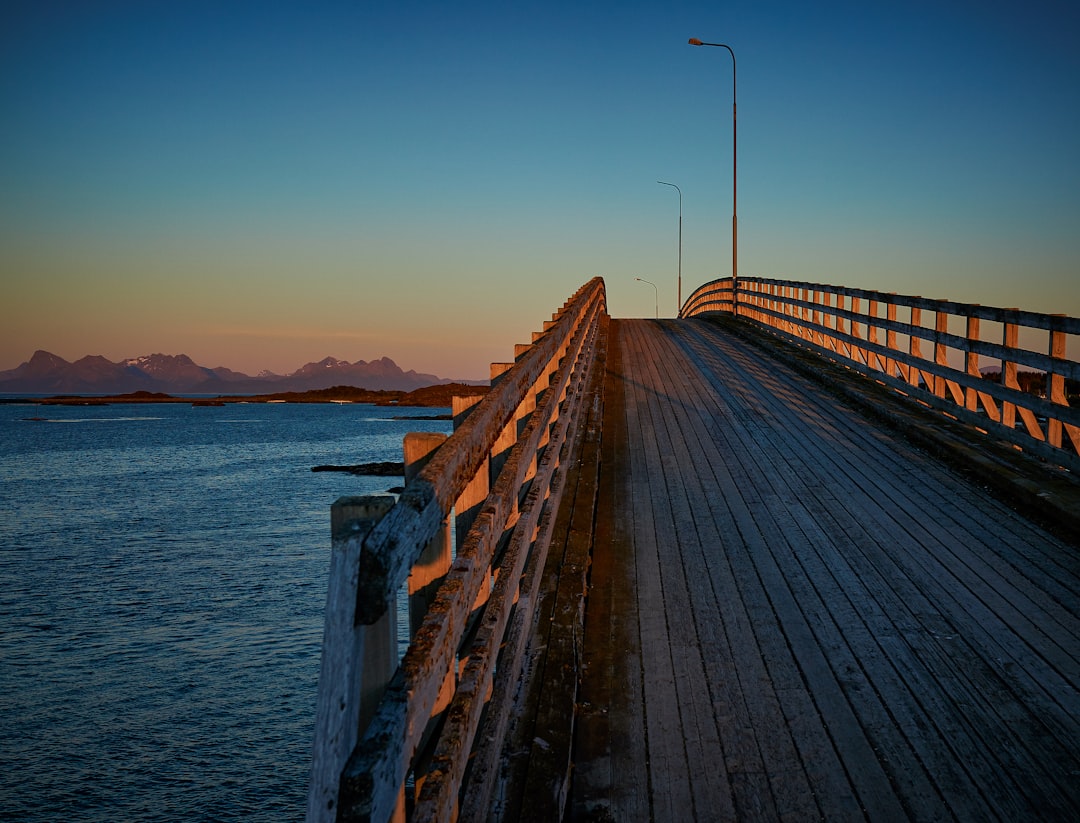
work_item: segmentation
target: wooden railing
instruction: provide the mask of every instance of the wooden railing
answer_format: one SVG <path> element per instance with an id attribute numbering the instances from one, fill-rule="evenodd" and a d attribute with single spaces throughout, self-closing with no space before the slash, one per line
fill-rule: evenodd
<path id="1" fill-rule="evenodd" d="M 307 820 L 434 821 L 481 818 L 486 812 L 511 700 L 521 668 L 553 517 L 561 493 L 569 432 L 582 412 L 606 314 L 605 286 L 597 277 L 583 286 L 528 345 L 519 346 L 512 364 L 492 364 L 492 389 L 478 403 L 454 402 L 455 429 L 451 436 L 421 435 L 406 437 L 406 485 L 400 497 L 342 498 L 332 509 L 333 542 Z M 410 643 L 398 665 L 396 603 L 404 585 L 408 584 Z"/>
<path id="2" fill-rule="evenodd" d="M 1080 318 L 842 287 L 783 280 L 740 278 L 734 291 L 731 278 L 722 278 L 700 286 L 685 303 L 679 317 L 694 317 L 724 311 L 763 325 L 778 335 L 838 361 L 951 416 L 1073 472 L 1080 470 L 1080 409 L 1069 405 L 1067 386 L 1080 380 L 1080 363 L 1067 357 L 1067 346 L 1080 344 Z M 1032 376 L 1044 386 L 1041 394 L 1023 390 L 1020 380 Z M 996 380 L 983 376 L 980 357 L 991 367 L 998 366 Z"/>

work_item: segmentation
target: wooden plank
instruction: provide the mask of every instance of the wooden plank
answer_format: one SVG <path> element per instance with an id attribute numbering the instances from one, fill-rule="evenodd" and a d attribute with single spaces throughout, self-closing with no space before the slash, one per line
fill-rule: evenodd
<path id="1" fill-rule="evenodd" d="M 899 489 L 893 489 L 890 494 L 892 495 L 903 494 L 903 491 Z M 846 508 L 851 508 L 851 500 L 846 498 L 845 501 Z M 824 461 L 828 459 L 824 453 L 821 456 Z M 991 782 L 990 786 L 991 790 L 997 785 Z M 799 471 L 792 471 L 788 474 L 799 474 Z M 1004 779 L 1008 782 L 1008 778 Z M 805 468 L 804 466 L 799 468 Z M 826 509 L 828 508 L 826 504 Z"/>
<path id="2" fill-rule="evenodd" d="M 680 482 L 690 482 L 695 493 L 694 508 L 697 531 L 701 535 L 702 563 L 691 572 L 700 601 L 695 603 L 695 612 L 710 602 L 720 607 L 715 617 L 707 612 L 698 619 L 706 628 L 726 622 L 742 629 L 741 635 L 730 631 L 725 638 L 717 638 L 716 647 L 735 650 L 715 676 L 731 681 L 733 672 L 747 686 L 741 699 L 754 735 L 742 732 L 743 744 L 754 746 L 753 757 L 762 767 L 735 777 L 735 802 L 740 809 L 803 820 L 819 814 L 776 692 L 784 686 L 785 672 L 766 665 L 764 661 L 783 639 L 775 629 L 777 622 L 765 597 L 744 603 L 745 590 L 740 597 L 724 555 L 724 543 L 720 530 L 732 535 L 739 534 L 733 522 L 717 527 L 727 512 L 710 512 L 709 500 L 723 499 L 723 491 L 709 481 L 708 460 L 708 442 L 698 442 L 693 414 L 683 417 L 676 413 L 670 419 L 681 422 L 683 442 L 676 445 L 676 465 L 682 467 Z M 693 412 L 699 405 L 691 395 L 694 381 L 686 376 L 685 362 L 667 369 L 669 385 L 678 383 L 678 391 L 671 394 L 678 407 Z M 705 589 L 700 583 L 711 579 L 713 585 Z M 762 802 L 760 797 L 772 791 L 770 800 Z M 745 790 L 756 785 L 754 794 Z M 747 608 L 759 615 L 752 618 Z"/>
<path id="3" fill-rule="evenodd" d="M 722 816 L 735 811 L 728 776 L 719 770 L 703 770 L 694 765 L 713 761 L 727 754 L 720 739 L 705 661 L 708 650 L 715 644 L 716 597 L 708 583 L 700 537 L 695 525 L 693 506 L 693 472 L 686 473 L 687 463 L 680 461 L 678 449 L 683 445 L 678 409 L 666 403 L 656 389 L 666 386 L 664 377 L 680 364 L 671 362 L 666 350 L 655 348 L 652 334 L 639 337 L 642 348 L 640 383 L 652 389 L 647 395 L 650 424 L 646 450 L 652 462 L 649 476 L 659 478 L 652 500 L 657 522 L 663 526 L 657 533 L 658 549 L 666 554 L 662 569 L 669 639 L 676 668 L 675 692 L 686 737 L 686 752 L 689 768 L 698 772 L 691 785 L 695 811 L 709 810 Z M 771 810 L 771 799 L 765 790 L 763 804 Z"/>
<path id="4" fill-rule="evenodd" d="M 575 821 L 618 820 L 650 820 L 648 764 L 641 676 L 641 649 L 638 622 L 633 538 L 627 502 L 630 498 L 624 388 L 628 379 L 624 373 L 622 336 L 619 323 L 610 324 L 608 368 L 605 390 L 601 465 L 589 594 L 586 609 L 580 715 L 576 737 L 575 771 L 569 819 Z"/>
<path id="5" fill-rule="evenodd" d="M 954 728 L 944 731 L 954 746 L 961 746 L 969 739 L 967 754 L 961 754 L 962 759 L 973 761 L 981 758 L 984 750 L 1001 752 L 1002 767 L 992 767 L 994 776 L 982 781 L 982 790 L 991 796 L 1016 780 L 1015 776 L 1037 771 L 1036 762 L 1060 758 L 1060 751 L 1048 756 L 1033 757 L 1023 752 L 1028 745 L 1014 740 L 1006 733 L 1010 723 L 1031 715 L 1002 686 L 1001 681 L 979 660 L 981 656 L 977 645 L 965 639 L 967 632 L 953 627 L 954 618 L 947 612 L 939 612 L 940 601 L 918 598 L 923 584 L 915 577 L 913 589 L 903 598 L 897 597 L 891 608 L 894 615 L 912 603 L 925 603 L 913 630 L 902 635 L 906 648 L 946 686 L 944 701 L 962 702 L 967 707 L 965 714 L 972 717 L 979 715 L 1000 718 L 960 732 Z M 890 586 L 894 591 L 908 572 L 898 565 L 890 576 Z M 1014 784 L 1014 791 L 1024 792 L 1027 782 Z M 938 615 L 939 625 L 934 626 L 934 615 Z M 939 716 L 948 709 L 944 703 Z M 947 643 L 938 642 L 941 637 L 947 638 Z M 973 668 L 964 661 L 975 663 Z"/>
<path id="6" fill-rule="evenodd" d="M 644 417 L 647 406 L 647 390 L 639 381 L 641 376 L 635 371 L 630 371 L 626 405 L 631 485 L 631 504 L 634 534 L 639 626 L 642 654 L 642 676 L 646 730 L 648 745 L 651 815 L 660 819 L 674 819 L 692 808 L 692 795 L 678 703 L 671 699 L 676 678 L 676 667 L 669 644 L 662 571 L 663 559 L 660 554 L 652 499 L 659 492 L 651 486 L 662 479 L 650 475 L 650 463 L 645 440 L 650 439 L 648 418 Z M 627 362 L 635 363 L 640 359 L 630 353 Z M 635 341 L 627 339 L 628 347 Z"/>
<path id="7" fill-rule="evenodd" d="M 823 777 L 834 781 L 828 792 L 817 791 L 818 796 L 833 804 L 824 810 L 829 819 L 862 814 L 851 802 L 853 794 L 861 788 L 860 800 L 877 815 L 896 814 L 899 807 L 887 792 L 878 789 L 888 783 L 883 774 L 867 772 L 876 762 L 868 745 L 840 695 L 835 677 L 830 671 L 794 602 L 783 597 L 782 582 L 766 587 L 763 583 L 774 570 L 768 562 L 772 545 L 781 542 L 754 476 L 760 465 L 754 456 L 747 457 L 748 450 L 765 448 L 766 439 L 745 441 L 731 435 L 740 431 L 746 436 L 756 415 L 736 415 L 734 425 L 713 431 L 713 436 L 721 440 L 720 449 L 730 457 L 721 461 L 718 453 L 712 464 L 723 487 L 719 498 L 734 502 L 736 531 L 746 543 L 746 549 L 741 551 L 737 541 L 731 550 L 743 570 L 738 586 L 744 597 L 756 590 L 760 604 L 754 612 L 754 626 L 783 625 L 784 647 L 776 649 L 781 657 L 769 661 L 771 671 L 782 672 L 781 662 L 785 656 L 793 674 L 787 676 L 787 684 L 809 679 L 818 686 L 813 699 L 830 722 L 832 735 L 844 755 L 850 759 L 856 788 L 844 786 L 838 790 L 835 780 L 844 771 L 839 767 Z M 817 741 L 805 737 L 799 742 L 809 759 L 831 754 L 826 737 L 823 733 Z M 724 471 L 737 460 L 745 475 L 734 482 L 725 482 Z M 731 396 L 732 404 L 746 403 L 764 411 L 758 398 L 744 389 L 744 397 Z M 739 387 L 757 385 L 757 380 L 745 380 Z M 751 364 L 742 361 L 736 365 L 744 370 Z M 785 695 L 790 701 L 793 691 L 788 688 Z"/>
<path id="8" fill-rule="evenodd" d="M 894 436 L 879 430 L 742 341 L 690 324 L 614 321 L 615 336 L 626 344 L 618 374 L 627 387 L 627 521 L 636 555 L 645 731 L 648 750 L 652 808 L 614 819 L 663 819 L 678 808 L 684 818 L 715 802 L 721 819 L 1033 819 L 1073 819 L 1080 811 L 1077 740 L 1080 736 L 1080 557 Z M 688 786 L 672 768 L 694 769 L 711 748 L 721 754 L 708 762 L 727 782 Z M 617 783 L 609 718 L 603 767 L 579 764 L 583 788 L 600 772 Z M 581 694 L 610 695 L 617 689 L 616 662 L 606 659 L 602 688 L 586 673 Z M 618 807 L 595 803 L 574 802 L 575 814 Z M 610 644 L 610 597 L 599 614 Z"/>

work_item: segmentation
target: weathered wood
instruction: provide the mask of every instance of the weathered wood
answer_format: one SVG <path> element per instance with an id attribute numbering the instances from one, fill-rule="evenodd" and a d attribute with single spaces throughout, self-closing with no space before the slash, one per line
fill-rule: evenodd
<path id="1" fill-rule="evenodd" d="M 410 633 L 417 631 L 434 597 L 438 587 L 451 565 L 452 541 L 449 532 L 449 524 L 444 522 L 443 528 L 439 530 L 426 547 L 411 570 L 408 581 Z M 404 459 L 404 477 L 406 484 L 416 477 L 438 448 L 446 442 L 448 436 L 437 433 L 407 433 L 403 441 Z"/>
<path id="2" fill-rule="evenodd" d="M 736 807 L 760 809 L 761 813 L 775 818 L 777 811 L 763 783 L 765 776 L 759 751 L 739 734 L 721 741 L 721 730 L 714 715 L 714 693 L 705 649 L 715 648 L 718 622 L 711 591 L 702 597 L 695 592 L 702 580 L 708 580 L 707 563 L 702 550 L 707 540 L 703 532 L 709 525 L 696 516 L 694 478 L 682 478 L 671 470 L 681 462 L 685 448 L 682 414 L 673 417 L 664 399 L 652 389 L 671 379 L 675 398 L 683 376 L 666 374 L 675 365 L 653 335 L 639 335 L 636 340 L 639 379 L 635 392 L 640 411 L 637 425 L 650 487 L 667 489 L 664 495 L 653 493 L 634 507 L 651 507 L 657 554 L 655 558 L 657 589 L 642 588 L 642 593 L 654 599 L 642 602 L 639 613 L 654 612 L 658 617 L 650 617 L 657 639 L 652 654 L 658 654 L 666 642 L 669 646 L 676 701 L 671 703 L 671 717 L 664 717 L 668 709 L 655 699 L 664 691 L 662 681 L 653 703 L 660 709 L 654 721 L 651 709 L 646 712 L 650 736 L 671 724 L 681 724 L 685 732 L 684 754 L 675 749 L 667 753 L 661 769 L 653 769 L 654 794 L 667 804 L 657 806 L 657 813 L 665 819 L 678 814 L 680 808 L 693 808 L 695 818 L 717 812 L 721 818 L 734 818 Z M 756 704 L 729 693 L 721 698 L 732 713 L 752 712 Z M 706 775 L 685 770 L 685 764 L 721 761 L 733 766 L 729 769 L 711 771 Z M 683 545 L 692 547 L 686 553 L 675 548 Z M 756 679 L 753 671 L 744 671 L 748 679 Z"/>
<path id="3" fill-rule="evenodd" d="M 490 487 L 491 479 L 490 465 L 481 465 L 475 476 L 466 486 L 454 504 L 456 538 L 459 543 L 467 533 Z M 475 407 L 480 397 L 456 398 L 453 413 L 455 430 L 460 427 L 468 415 Z M 490 455 L 486 460 L 490 462 Z"/>
<path id="4" fill-rule="evenodd" d="M 396 664 L 396 627 L 392 622 L 393 614 L 373 626 L 355 627 L 355 611 L 358 561 L 363 538 L 394 504 L 393 496 L 339 498 L 332 507 L 331 522 L 332 548 L 324 622 L 324 634 L 316 709 L 316 719 L 306 816 L 308 823 L 336 820 L 340 773 L 369 719 Z"/>
<path id="5" fill-rule="evenodd" d="M 887 494 L 886 500 L 891 501 L 898 498 L 903 498 L 905 494 L 909 495 L 910 493 L 901 487 L 897 487 L 890 490 Z M 923 545 L 933 545 L 936 541 L 940 541 L 942 538 L 933 536 L 928 532 L 919 538 Z M 977 565 L 979 561 L 974 557 L 965 562 L 970 566 L 973 563 Z M 1035 607 L 1028 604 L 1024 610 L 1031 609 L 1035 614 Z M 1023 618 L 1019 623 L 1012 621 L 1015 625 L 1023 625 Z M 942 549 L 946 551 L 956 552 L 956 549 Z M 956 543 L 957 547 L 962 547 L 963 543 Z M 939 509 L 941 506 L 941 502 L 939 502 Z M 887 478 L 882 478 L 882 480 L 887 480 Z M 1037 637 L 1035 642 L 1039 642 Z M 998 783 L 994 781 L 995 785 Z M 999 582 L 997 585 L 1000 586 Z"/>
<path id="6" fill-rule="evenodd" d="M 818 600 L 814 589 L 806 586 L 802 575 L 778 575 L 770 556 L 787 542 L 798 557 L 803 555 L 798 526 L 789 518 L 805 509 L 791 505 L 791 498 L 773 498 L 774 493 L 782 494 L 792 485 L 786 474 L 795 468 L 779 468 L 780 474 L 773 474 L 772 464 L 794 463 L 788 450 L 774 458 L 772 449 L 760 447 L 760 438 L 753 438 L 751 450 L 743 451 L 740 442 L 732 439 L 728 445 L 735 448 L 740 460 L 763 477 L 754 481 L 753 487 L 764 496 L 760 503 L 751 503 L 751 519 L 738 526 L 742 535 L 760 532 L 764 541 L 755 562 L 760 574 L 768 569 L 768 576 L 761 578 L 772 604 L 764 613 L 775 612 L 794 628 L 806 620 L 803 643 L 808 645 L 800 654 L 813 653 L 812 638 L 833 630 L 833 613 L 842 608 L 843 601 L 828 608 L 823 600 Z M 834 721 L 834 732 L 849 750 L 867 746 L 855 715 L 851 713 L 837 688 L 844 689 L 844 681 L 860 676 L 861 665 L 848 655 L 844 646 L 835 646 L 831 654 L 841 654 L 840 662 L 830 667 L 825 665 L 825 658 L 808 670 L 816 673 L 808 680 L 819 695 L 817 702 L 847 720 L 845 726 Z M 885 741 L 883 750 L 915 805 L 934 793 L 925 786 L 926 775 L 915 759 L 903 749 Z M 866 756 L 851 757 L 857 766 L 853 774 L 856 789 L 864 804 L 888 802 L 888 795 L 874 789 L 886 780 L 884 774 L 867 772 L 874 761 L 867 750 Z M 876 728 L 887 722 L 887 707 L 869 702 L 862 710 Z M 800 611 L 781 611 L 785 595 L 801 602 Z M 879 809 L 872 817 L 896 815 L 896 810 Z M 833 507 L 817 508 L 813 516 L 819 518 Z M 845 672 L 842 680 L 829 673 L 829 668 Z M 833 809 L 825 816 L 832 818 L 838 814 Z M 925 809 L 915 815 L 920 818 L 928 813 Z M 831 703 L 826 698 L 831 694 L 837 695 Z M 795 497 L 806 502 L 813 497 Z M 817 612 L 806 610 L 816 604 Z M 804 657 L 808 665 L 815 658 Z M 845 727 L 848 736 L 839 735 Z"/>
<path id="7" fill-rule="evenodd" d="M 405 777 L 416 768 L 414 820 L 557 819 L 565 809 L 573 820 L 736 819 L 1074 819 L 1080 808 L 1073 772 L 1080 771 L 1080 563 L 1060 542 L 986 497 L 904 441 L 873 428 L 817 385 L 763 355 L 759 345 L 702 322 L 614 321 L 603 398 L 585 403 L 604 318 L 602 283 L 585 285 L 515 357 L 498 382 L 509 396 L 478 404 L 406 487 L 394 530 L 345 539 L 363 569 L 352 603 L 364 634 L 387 607 L 366 602 L 370 592 L 389 598 L 404 569 L 420 589 L 418 560 L 454 508 L 474 520 L 340 780 L 340 819 L 403 820 Z M 980 307 L 972 307 L 963 337 L 948 332 L 951 303 L 751 278 L 739 295 L 742 314 L 858 373 L 982 426 L 1017 417 L 1046 440 L 1030 451 L 1055 454 L 1078 445 L 1064 388 L 1068 364 L 1047 375 L 1048 400 L 1031 399 L 1012 385 L 1026 354 L 1002 360 L 1003 386 L 978 377 Z M 515 727 L 510 714 L 525 662 L 547 686 L 529 685 L 538 707 Z M 525 767 L 521 795 L 499 788 L 500 750 L 510 729 L 511 756 Z M 599 471 L 566 473 L 583 444 L 602 457 Z M 588 547 L 594 546 L 583 640 L 577 633 Z M 446 709 L 430 758 L 416 761 L 426 729 Z M 1051 331 L 1047 362 L 1063 361 L 1064 337 Z M 1015 350 L 1017 325 L 1005 324 L 1002 353 Z M 467 491 L 478 475 L 492 480 L 483 495 Z M 962 369 L 947 365 L 948 347 L 962 351 Z M 725 305 L 707 290 L 692 305 Z M 1045 426 L 1033 416 L 1047 407 L 1058 416 Z M 932 329 L 921 326 L 922 311 L 933 311 Z M 447 457 L 458 446 L 471 456 Z"/>
<path id="8" fill-rule="evenodd" d="M 583 639 L 582 676 L 574 777 L 569 818 L 576 821 L 650 820 L 648 761 L 640 668 L 640 639 L 632 522 L 623 509 L 632 496 L 626 435 L 624 347 L 619 332 L 609 331 L 608 356 L 601 444 L 601 472 L 593 537 L 592 565 Z"/>
<path id="9" fill-rule="evenodd" d="M 561 819 L 570 785 L 574 735 L 577 712 L 583 623 L 599 467 L 600 424 L 602 420 L 604 373 L 606 366 L 606 324 L 602 324 L 599 353 L 582 389 L 588 393 L 580 411 L 581 421 L 575 421 L 573 439 L 568 441 L 562 461 L 570 475 L 572 502 L 560 509 L 552 527 L 538 535 L 533 553 L 537 561 L 537 581 L 542 567 L 544 597 L 534 620 L 522 615 L 522 631 L 532 636 L 532 676 L 544 684 L 536 696 L 530 719 L 532 732 L 524 742 L 528 747 L 527 769 L 518 806 L 503 810 L 502 820 L 547 821 Z M 494 697 L 510 698 L 513 683 L 507 681 Z"/>
<path id="10" fill-rule="evenodd" d="M 1057 330 L 1061 334 L 1080 334 L 1080 319 L 1059 315 L 1042 314 L 1011 309 L 998 309 L 978 304 L 963 304 L 946 301 L 831 286 L 814 286 L 816 299 L 786 297 L 778 302 L 795 307 L 814 308 L 814 315 L 804 326 L 825 328 L 831 317 L 844 318 L 858 323 L 867 316 L 840 308 L 829 309 L 827 313 L 820 311 L 822 295 L 829 292 L 841 295 L 876 295 L 877 300 L 893 306 L 900 306 L 919 311 L 925 310 L 963 317 L 969 317 L 1047 331 Z M 894 315 L 876 320 L 881 327 L 905 334 L 914 334 L 923 340 L 959 349 L 969 347 L 977 354 L 995 359 L 1017 358 L 1016 363 L 1037 370 L 1051 370 L 1056 365 L 1051 354 L 979 340 L 970 341 L 964 337 L 919 325 L 914 319 L 909 323 L 898 321 Z M 770 286 L 774 281 L 755 278 L 739 278 L 745 287 L 740 293 L 740 300 L 754 301 L 755 293 L 749 290 L 756 284 Z M 1080 365 L 1075 361 L 1067 361 L 1061 365 L 1063 375 L 1069 379 L 1080 379 Z M 779 317 L 780 312 L 774 308 L 758 305 L 756 312 L 762 322 L 768 322 L 767 317 Z M 692 317 L 717 309 L 685 311 L 681 316 Z M 831 329 L 834 335 L 847 339 Z M 708 285 L 700 287 L 708 293 Z"/>
<path id="11" fill-rule="evenodd" d="M 605 586 L 627 590 L 610 563 L 599 563 L 619 546 L 597 546 L 587 618 L 581 733 L 571 819 L 663 820 L 674 808 L 681 819 L 1072 819 L 1080 810 L 1080 794 L 1070 773 L 1080 759 L 1075 740 L 1080 739 L 1080 564 L 1070 549 L 897 438 L 874 429 L 815 385 L 711 325 L 613 321 L 611 375 L 624 388 L 626 429 L 604 428 L 626 451 L 626 495 L 601 491 L 596 535 L 614 535 L 623 522 L 629 563 L 636 563 L 637 645 L 622 676 L 641 690 L 629 693 L 612 675 L 616 663 L 600 647 L 617 634 Z M 616 739 L 636 748 L 644 779 L 624 754 L 627 780 L 648 781 L 648 808 L 634 802 L 613 765 Z M 640 709 L 616 698 L 635 693 Z"/>
<path id="12" fill-rule="evenodd" d="M 946 363 L 944 367 L 923 357 L 917 341 L 926 340 L 937 343 L 932 336 L 925 337 L 913 333 L 910 338 L 917 343 L 910 353 L 895 348 L 895 336 L 885 347 L 879 346 L 867 347 L 883 354 L 893 350 L 893 360 L 910 368 L 918 369 L 929 375 L 927 379 L 931 384 L 936 376 L 947 376 L 958 385 L 977 388 L 983 392 L 1000 399 L 1016 398 L 1020 386 L 1002 385 L 955 370 Z M 1015 367 L 1019 365 L 1029 365 L 1036 370 L 1060 368 L 1064 371 L 1075 371 L 1074 361 L 1058 361 L 1048 356 L 1020 349 L 1015 342 L 1012 347 L 977 341 L 966 344 L 965 338 L 951 337 L 957 346 L 967 352 L 1008 361 Z M 1041 413 L 1060 416 L 1068 420 L 1080 420 L 1080 411 L 1065 404 L 1058 405 L 1034 395 L 1021 393 L 1022 402 Z M 763 312 L 761 318 L 766 324 L 780 316 L 777 313 Z M 831 354 L 832 349 L 820 342 L 813 345 Z M 820 338 L 821 334 L 797 336 L 813 340 Z M 909 325 L 900 323 L 896 325 L 901 329 L 913 330 Z M 911 385 L 918 385 L 918 378 L 911 378 L 915 380 Z M 914 313 L 922 309 L 913 309 Z"/>
<path id="13" fill-rule="evenodd" d="M 514 450 L 492 494 L 492 498 L 512 494 L 531 473 L 533 481 L 519 514 L 476 640 L 472 645 L 451 706 L 449 718 L 433 758 L 433 768 L 418 799 L 415 815 L 418 821 L 446 820 L 456 807 L 457 794 L 490 684 L 513 606 L 527 624 L 531 621 L 533 598 L 520 595 L 531 587 L 519 582 L 546 506 L 558 507 L 562 475 L 556 475 L 562 445 L 580 413 L 584 391 L 591 373 L 592 355 L 583 359 L 587 367 L 570 370 L 570 364 L 579 360 L 575 355 L 552 375 L 550 390 L 546 392 L 519 441 L 527 447 Z M 591 351 L 596 344 L 597 326 L 590 324 L 573 347 Z M 526 465 L 523 458 L 534 455 L 541 439 L 550 436 L 550 444 L 538 466 Z M 520 659 L 521 648 L 509 648 L 500 659 L 512 675 L 520 668 L 509 663 L 515 658 Z M 562 386 L 573 384 L 567 409 L 556 415 L 554 411 L 562 395 Z M 540 568 L 547 548 L 546 539 L 536 541 Z M 489 709 L 494 719 L 508 710 L 508 704 L 494 705 Z M 492 723 L 492 728 L 500 728 L 498 744 L 505 721 Z"/>
<path id="14" fill-rule="evenodd" d="M 1020 310 L 1016 308 L 1002 308 L 889 293 L 872 290 L 840 286 L 813 285 L 813 288 L 827 289 L 833 293 L 904 306 L 936 311 L 941 310 L 955 316 L 975 316 L 988 321 L 1015 324 L 1049 331 L 1053 328 L 1059 328 L 1067 334 L 1080 334 L 1080 319 L 1069 317 L 1058 323 L 1050 319 L 1055 315 Z M 747 277 L 740 277 L 740 300 L 752 299 L 752 291 L 757 284 L 774 284 L 790 286 L 798 288 L 807 285 L 801 281 Z M 725 282 L 730 289 L 730 278 L 721 278 L 704 285 L 698 289 L 706 292 L 724 288 Z"/>
<path id="15" fill-rule="evenodd" d="M 383 821 L 398 808 L 407 773 L 417 765 L 415 819 L 448 820 L 456 815 L 458 794 L 500 647 L 510 642 L 506 630 L 511 607 L 526 623 L 530 620 L 522 570 L 549 506 L 558 505 L 560 449 L 579 416 L 583 386 L 592 367 L 598 329 L 605 312 L 603 282 L 595 279 L 585 286 L 532 345 L 518 347 L 515 364 L 408 482 L 384 532 L 377 527 L 366 539 L 360 561 L 357 614 L 363 623 L 379 617 L 379 605 L 367 600 L 393 592 L 402 569 L 411 569 L 417 560 L 416 544 L 436 536 L 437 517 L 445 520 L 451 503 L 460 507 L 465 518 L 474 518 L 373 718 L 342 773 L 340 789 L 340 819 Z M 507 433 L 505 452 L 481 503 L 469 490 L 477 475 L 488 478 L 487 459 Z M 431 759 L 420 765 L 414 761 L 432 716 L 448 707 Z M 496 600 L 479 599 L 489 584 L 496 552 L 509 540 L 496 581 Z M 473 616 L 484 615 L 480 633 L 459 662 L 457 655 Z M 516 678 L 509 654 L 499 658 L 501 677 Z"/>
<path id="16" fill-rule="evenodd" d="M 408 580 L 409 635 L 411 639 L 420 628 L 452 563 L 453 542 L 448 520 L 443 525 L 426 547 L 411 570 Z M 447 435 L 434 433 L 407 433 L 403 445 L 406 470 L 404 476 L 407 483 L 416 477 L 438 448 L 445 444 Z M 422 750 L 435 732 L 453 695 L 455 677 L 452 671 L 446 674 L 442 687 L 431 710 L 424 732 L 418 743 L 418 749 Z"/>
<path id="17" fill-rule="evenodd" d="M 1074 318 L 839 287 L 803 284 L 757 278 L 742 278 L 738 299 L 749 306 L 746 316 L 773 329 L 777 335 L 796 340 L 830 358 L 840 358 L 856 370 L 931 405 L 977 429 L 1073 471 L 1080 471 L 1080 408 L 1070 407 L 1065 390 L 1065 380 L 1080 380 L 1080 362 L 1065 358 L 1065 336 L 1080 329 L 1080 319 Z M 703 285 L 692 295 L 680 316 L 688 317 L 719 310 L 713 296 L 730 287 L 724 279 Z M 1016 379 L 1018 365 L 1046 372 L 1047 390 L 1045 399 L 1021 391 Z M 1034 352 L 1019 347 L 1016 332 L 1020 325 L 1050 332 L 1050 351 Z M 979 340 L 978 330 L 981 319 L 1002 323 L 1006 334 L 1002 344 Z M 1002 361 L 1002 382 L 984 380 L 977 367 L 981 355 Z M 870 328 L 886 329 L 886 342 L 882 346 L 873 334 L 864 344 L 857 328 L 864 320 Z M 968 327 L 964 336 L 949 333 L 949 316 L 965 318 Z M 948 363 L 948 349 L 959 351 L 965 360 L 962 368 L 955 368 Z M 921 324 L 923 310 L 934 312 L 933 329 Z M 908 309 L 910 322 L 898 321 L 896 307 Z M 811 316 L 796 325 L 791 322 L 798 310 Z M 862 298 L 869 299 L 869 314 L 858 311 Z M 923 341 L 933 345 L 932 356 L 923 356 Z M 907 351 L 897 348 L 898 334 L 905 339 Z M 881 301 L 887 305 L 886 318 L 878 316 Z M 1022 432 L 1014 429 L 1017 412 L 1023 424 Z M 845 297 L 852 298 L 851 309 L 845 308 Z M 796 287 L 802 287 L 802 298 L 795 297 Z M 830 295 L 836 295 L 836 306 L 830 306 Z M 1039 418 L 1046 418 L 1045 429 Z"/>
<path id="18" fill-rule="evenodd" d="M 573 304 L 574 309 L 563 313 L 554 327 L 534 343 L 451 436 L 449 447 L 441 450 L 405 490 L 394 509 L 365 539 L 365 552 L 361 555 L 360 594 L 357 606 L 358 619 L 370 623 L 379 617 L 389 594 L 402 584 L 417 557 L 490 452 L 493 441 L 556 354 L 563 340 L 572 338 L 580 326 L 594 316 L 598 307 L 604 304 L 604 282 L 596 277 L 580 290 Z"/>

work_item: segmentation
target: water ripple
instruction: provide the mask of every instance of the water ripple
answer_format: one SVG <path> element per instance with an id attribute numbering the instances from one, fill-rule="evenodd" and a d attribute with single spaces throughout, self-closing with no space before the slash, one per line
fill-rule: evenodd
<path id="1" fill-rule="evenodd" d="M 400 459 L 401 436 L 417 424 L 379 419 L 370 407 L 251 405 L 228 408 L 229 419 L 212 417 L 215 410 L 163 405 L 159 416 L 126 415 L 114 408 L 66 410 L 55 418 L 96 424 L 46 426 L 19 420 L 26 410 L 0 408 L 0 818 L 33 823 L 69 818 L 85 821 L 156 820 L 285 821 L 303 819 L 329 553 L 329 505 L 338 495 L 384 492 L 388 479 L 310 473 L 311 465 Z M 432 421 L 424 427 L 447 432 L 448 424 Z"/>

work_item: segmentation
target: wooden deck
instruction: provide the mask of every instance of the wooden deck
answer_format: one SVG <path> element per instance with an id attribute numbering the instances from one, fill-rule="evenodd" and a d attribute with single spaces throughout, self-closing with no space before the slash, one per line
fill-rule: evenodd
<path id="1" fill-rule="evenodd" d="M 839 820 L 1080 820 L 1080 559 L 1077 550 L 1030 523 L 929 456 L 877 427 L 746 342 L 701 321 L 612 320 L 610 330 L 599 487 L 569 814 L 576 821 Z"/>

